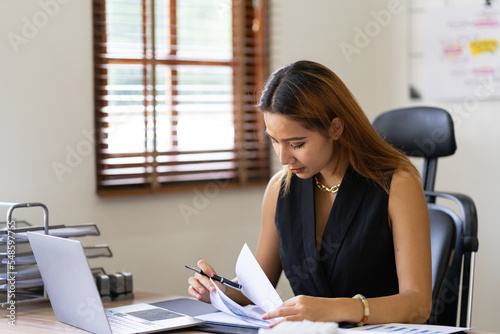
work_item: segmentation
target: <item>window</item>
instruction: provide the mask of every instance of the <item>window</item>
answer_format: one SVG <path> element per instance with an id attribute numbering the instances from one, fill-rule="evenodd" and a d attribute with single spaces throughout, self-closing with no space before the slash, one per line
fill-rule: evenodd
<path id="1" fill-rule="evenodd" d="M 222 180 L 232 185 L 261 184 L 269 179 L 269 150 L 265 140 L 263 119 L 254 107 L 265 80 L 265 0 L 93 0 L 94 26 L 96 158 L 97 190 L 101 196 L 160 192 L 192 188 L 214 180 Z"/>

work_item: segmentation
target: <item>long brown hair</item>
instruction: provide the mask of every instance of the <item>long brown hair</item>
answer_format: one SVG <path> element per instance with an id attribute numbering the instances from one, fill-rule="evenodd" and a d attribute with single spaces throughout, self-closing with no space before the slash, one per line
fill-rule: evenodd
<path id="1" fill-rule="evenodd" d="M 344 123 L 344 130 L 337 143 L 340 148 L 340 160 L 346 159 L 355 171 L 361 175 L 376 182 L 388 193 L 391 188 L 387 177 L 399 169 L 404 170 L 418 177 L 419 173 L 413 165 L 404 154 L 387 143 L 379 136 L 352 94 L 338 76 L 332 71 L 323 65 L 309 61 L 298 61 L 279 69 L 272 74 L 263 91 L 258 108 L 263 112 L 268 112 L 285 116 L 290 119 L 301 123 L 306 129 L 318 131 L 327 137 L 332 120 L 338 116 Z M 284 177 L 287 192 L 292 173 L 288 170 Z"/>

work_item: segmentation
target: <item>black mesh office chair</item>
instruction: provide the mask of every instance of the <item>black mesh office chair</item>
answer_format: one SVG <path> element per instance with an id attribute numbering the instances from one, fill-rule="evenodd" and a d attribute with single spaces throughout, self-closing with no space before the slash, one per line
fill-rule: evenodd
<path id="1" fill-rule="evenodd" d="M 433 274 L 433 311 L 427 323 L 454 326 L 465 326 L 470 327 L 471 321 L 475 254 L 478 249 L 477 226 L 477 214 L 474 202 L 469 196 L 462 194 L 434 191 L 437 163 L 438 158 L 453 155 L 456 150 L 456 146 L 453 121 L 449 113 L 443 109 L 431 107 L 409 107 L 385 112 L 374 119 L 372 123 L 376 130 L 384 139 L 395 147 L 405 152 L 409 156 L 423 158 L 422 181 L 428 204 L 431 223 L 431 238 Z M 442 204 L 436 204 L 436 198 L 445 199 L 446 204 L 451 201 L 455 203 L 454 209 Z M 454 211 L 458 205 L 458 213 Z"/>

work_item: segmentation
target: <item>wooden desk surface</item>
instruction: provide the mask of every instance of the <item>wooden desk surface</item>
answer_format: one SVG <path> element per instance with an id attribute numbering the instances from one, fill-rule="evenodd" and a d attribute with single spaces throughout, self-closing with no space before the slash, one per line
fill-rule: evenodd
<path id="1" fill-rule="evenodd" d="M 16 304 L 16 324 L 13 326 L 8 324 L 9 320 L 7 317 L 7 310 L 0 308 L 0 333 L 4 334 L 9 333 L 15 334 L 24 333 L 30 334 L 51 333 L 90 333 L 60 322 L 56 319 L 52 309 L 48 301 L 41 302 L 20 304 Z M 152 303 L 174 298 L 156 294 L 144 293 L 135 293 L 135 300 L 117 301 L 109 303 L 104 303 L 105 308 L 115 307 L 138 303 Z M 191 334 L 202 333 L 199 331 L 185 329 L 181 330 L 170 331 L 167 333 L 178 334 Z M 469 334 L 488 334 L 483 332 L 468 331 Z"/>
<path id="2" fill-rule="evenodd" d="M 88 332 L 60 322 L 56 318 L 48 300 L 42 302 L 16 304 L 16 317 L 15 326 L 9 325 L 7 315 L 7 310 L 0 308 L 0 334 L 10 333 L 16 334 L 23 333 L 31 334 L 50 333 L 90 333 Z M 166 300 L 170 298 L 168 297 L 156 294 L 142 293 L 134 293 L 136 299 L 121 301 L 116 301 L 109 303 L 104 303 L 105 308 L 115 307 L 138 303 L 152 303 Z M 169 331 L 168 333 L 175 333 L 190 334 L 199 333 L 201 332 L 186 329 L 184 330 Z"/>

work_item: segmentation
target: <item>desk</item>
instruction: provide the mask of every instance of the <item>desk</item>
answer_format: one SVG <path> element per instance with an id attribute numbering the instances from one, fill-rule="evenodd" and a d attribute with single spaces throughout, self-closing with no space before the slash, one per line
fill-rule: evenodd
<path id="1" fill-rule="evenodd" d="M 16 304 L 16 326 L 8 325 L 7 310 L 0 308 L 0 333 L 4 334 L 7 333 L 17 334 L 24 333 L 30 334 L 51 333 L 83 333 L 90 334 L 88 332 L 60 322 L 56 318 L 50 304 L 47 300 L 42 302 L 27 303 L 21 304 Z M 134 293 L 136 299 L 130 300 L 109 302 L 103 304 L 105 308 L 117 307 L 137 303 L 152 303 L 167 300 L 173 298 L 162 295 L 146 293 Z M 183 330 L 170 331 L 167 333 L 172 333 L 193 334 L 202 332 L 187 329 Z"/>
<path id="2" fill-rule="evenodd" d="M 90 333 L 60 322 L 56 319 L 52 309 L 48 301 L 34 303 L 16 304 L 16 326 L 12 326 L 8 324 L 7 309 L 0 309 L 0 333 L 4 334 L 9 333 L 15 334 L 24 333 L 30 334 L 49 333 Z M 174 298 L 162 295 L 146 293 L 135 293 L 135 299 L 131 300 L 110 302 L 111 303 L 104 303 L 105 308 L 115 307 L 138 303 L 154 303 Z M 194 334 L 203 332 L 187 329 L 182 330 L 178 330 L 167 332 L 174 334 Z M 488 334 L 483 332 L 468 331 L 467 334 Z"/>

